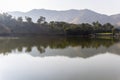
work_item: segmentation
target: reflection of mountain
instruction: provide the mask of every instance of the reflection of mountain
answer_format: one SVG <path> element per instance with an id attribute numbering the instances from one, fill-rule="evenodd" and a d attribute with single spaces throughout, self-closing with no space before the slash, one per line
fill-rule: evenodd
<path id="1" fill-rule="evenodd" d="M 26 50 L 24 50 L 33 56 L 60 56 L 77 57 L 82 57 L 86 58 L 91 56 L 96 55 L 100 53 L 111 52 L 116 54 L 120 54 L 120 47 L 117 45 L 120 43 L 116 43 L 120 40 L 112 39 L 92 39 L 75 37 L 74 38 L 70 37 L 69 38 L 61 37 L 41 37 L 37 38 L 33 37 L 35 38 L 26 38 L 10 39 L 0 39 L 0 53 L 11 53 L 12 51 L 17 49 L 19 53 L 20 52 L 23 52 L 23 48 L 26 48 Z M 35 48 L 37 51 L 37 53 L 35 53 L 33 48 Z M 42 54 L 39 53 L 44 53 Z"/>

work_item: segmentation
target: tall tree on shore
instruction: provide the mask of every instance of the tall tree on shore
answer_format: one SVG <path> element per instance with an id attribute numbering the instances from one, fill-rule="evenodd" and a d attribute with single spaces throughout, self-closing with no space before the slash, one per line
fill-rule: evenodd
<path id="1" fill-rule="evenodd" d="M 18 22 L 22 23 L 23 22 L 23 18 L 22 17 L 18 17 L 17 20 Z"/>
<path id="2" fill-rule="evenodd" d="M 29 23 L 33 23 L 32 20 L 32 18 L 30 17 L 25 16 L 26 21 Z"/>
<path id="3" fill-rule="evenodd" d="M 100 32 L 102 28 L 102 24 L 101 24 L 97 21 L 98 22 L 94 22 L 92 23 L 95 34 L 97 32 Z"/>
<path id="4" fill-rule="evenodd" d="M 112 29 L 115 27 L 109 23 L 107 23 L 103 25 L 103 27 L 106 33 L 107 32 L 112 32 Z"/>
<path id="5" fill-rule="evenodd" d="M 46 22 L 46 20 L 45 22 L 46 18 L 42 16 L 40 16 L 40 17 L 37 21 L 38 24 L 42 24 Z"/>

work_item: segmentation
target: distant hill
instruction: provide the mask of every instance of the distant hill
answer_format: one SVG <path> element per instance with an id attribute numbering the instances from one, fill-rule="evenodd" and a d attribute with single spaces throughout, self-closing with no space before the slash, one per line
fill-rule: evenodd
<path id="1" fill-rule="evenodd" d="M 39 16 L 43 16 L 47 18 L 45 19 L 49 22 L 50 21 L 64 21 L 66 22 L 79 24 L 80 23 L 91 23 L 97 21 L 99 21 L 101 24 L 108 23 L 108 22 L 114 25 L 120 25 L 120 14 L 116 15 L 112 15 L 110 16 L 98 13 L 87 9 L 80 10 L 70 9 L 72 10 L 58 11 L 54 10 L 38 9 L 34 9 L 28 12 L 17 12 L 19 11 L 11 12 L 7 12 L 10 14 L 14 16 L 15 17 L 21 16 L 23 17 L 28 16 L 32 18 L 35 23 L 36 21 L 39 17 Z"/>
<path id="2" fill-rule="evenodd" d="M 120 27 L 120 14 L 115 14 L 117 15 L 111 15 L 110 17 L 114 18 L 112 19 L 115 20 L 116 25 L 119 25 Z"/>

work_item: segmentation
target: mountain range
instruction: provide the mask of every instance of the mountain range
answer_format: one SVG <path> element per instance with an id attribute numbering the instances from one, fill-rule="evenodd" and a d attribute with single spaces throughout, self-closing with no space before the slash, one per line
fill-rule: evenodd
<path id="1" fill-rule="evenodd" d="M 72 23 L 78 24 L 81 23 L 92 23 L 96 21 L 98 21 L 102 24 L 106 23 L 110 23 L 117 26 L 120 26 L 120 14 L 112 15 L 108 16 L 110 15 L 101 14 L 91 10 L 87 9 L 78 10 L 74 9 L 67 10 L 61 11 L 54 10 L 40 9 L 33 9 L 33 10 L 26 12 L 18 12 L 20 11 L 8 12 L 8 13 L 15 17 L 16 17 L 16 18 L 21 16 L 22 17 L 28 16 L 32 18 L 35 23 L 39 17 L 42 16 L 46 17 L 46 21 L 62 21 Z"/>

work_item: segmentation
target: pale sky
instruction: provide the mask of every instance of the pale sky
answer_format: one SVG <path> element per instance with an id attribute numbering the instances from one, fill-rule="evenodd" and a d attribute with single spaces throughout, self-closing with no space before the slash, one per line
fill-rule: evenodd
<path id="1" fill-rule="evenodd" d="M 40 8 L 55 10 L 61 10 L 76 9 L 90 9 L 99 13 L 108 14 L 108 15 L 120 13 L 120 0 L 0 0 L 0 11 L 4 12 L 11 11 L 21 11 L 26 12 L 32 9 L 42 9 Z"/>

